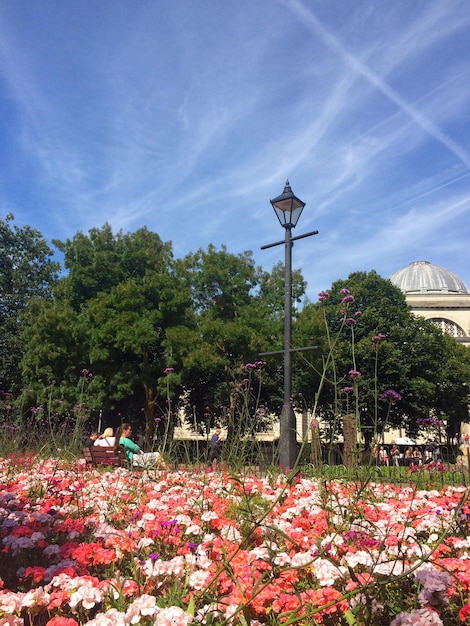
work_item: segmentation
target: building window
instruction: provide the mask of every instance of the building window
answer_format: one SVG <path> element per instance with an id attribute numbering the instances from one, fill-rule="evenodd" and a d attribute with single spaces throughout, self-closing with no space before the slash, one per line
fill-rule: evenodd
<path id="1" fill-rule="evenodd" d="M 434 318 L 429 320 L 442 331 L 451 336 L 456 337 L 465 337 L 465 334 L 462 328 L 455 323 L 449 320 L 442 318 Z"/>

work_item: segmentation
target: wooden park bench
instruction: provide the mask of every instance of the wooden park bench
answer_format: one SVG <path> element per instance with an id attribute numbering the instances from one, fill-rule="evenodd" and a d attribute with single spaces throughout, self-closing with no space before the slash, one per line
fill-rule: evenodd
<path id="1" fill-rule="evenodd" d="M 121 467 L 127 467 L 127 460 L 123 451 L 119 449 L 116 450 L 114 447 L 96 446 L 92 446 L 83 448 L 83 453 L 85 460 L 87 466 L 94 467 L 104 466 Z"/>

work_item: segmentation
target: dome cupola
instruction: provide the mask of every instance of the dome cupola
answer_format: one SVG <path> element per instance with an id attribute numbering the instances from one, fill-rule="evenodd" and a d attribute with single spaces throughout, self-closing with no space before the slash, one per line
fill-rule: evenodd
<path id="1" fill-rule="evenodd" d="M 455 293 L 468 294 L 468 289 L 463 280 L 454 273 L 442 267 L 434 265 L 427 261 L 417 261 L 411 263 L 406 267 L 392 274 L 389 279 L 396 286 L 404 293 L 447 293 L 451 294 Z"/>

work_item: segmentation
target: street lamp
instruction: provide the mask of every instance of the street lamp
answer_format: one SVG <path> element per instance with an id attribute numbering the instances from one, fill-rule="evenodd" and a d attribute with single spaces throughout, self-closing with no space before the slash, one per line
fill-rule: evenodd
<path id="1" fill-rule="evenodd" d="M 294 195 L 291 188 L 288 180 L 287 179 L 283 193 L 270 201 L 282 227 L 286 228 L 286 233 L 296 226 L 305 205 L 305 203 Z"/>
<path id="2" fill-rule="evenodd" d="M 279 465 L 291 469 L 295 466 L 297 455 L 296 421 L 292 404 L 292 373 L 291 356 L 293 351 L 292 344 L 292 247 L 295 240 L 317 234 L 319 231 L 313 231 L 297 237 L 292 237 L 292 229 L 296 226 L 304 207 L 305 203 L 293 194 L 289 181 L 286 181 L 283 193 L 270 201 L 272 206 L 281 225 L 285 230 L 285 240 L 262 246 L 261 250 L 284 243 L 285 247 L 284 334 L 284 347 L 283 351 L 284 365 L 284 398 L 280 419 Z"/>

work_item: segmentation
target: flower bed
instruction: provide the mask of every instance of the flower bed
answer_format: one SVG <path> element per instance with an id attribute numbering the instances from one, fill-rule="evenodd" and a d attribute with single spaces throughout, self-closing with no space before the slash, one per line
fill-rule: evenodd
<path id="1" fill-rule="evenodd" d="M 238 626 L 268 624 L 382 625 L 470 623 L 470 509 L 464 486 L 428 491 L 378 484 L 359 484 L 342 481 L 319 481 L 298 476 L 290 484 L 282 474 L 277 478 L 234 477 L 228 474 L 194 469 L 132 473 L 122 467 L 113 471 L 91 470 L 83 466 L 20 457 L 0 461 L 0 519 L 2 554 L 0 561 L 0 625 L 69 626 L 75 625 L 104 626 L 128 624 L 233 624 Z"/>

